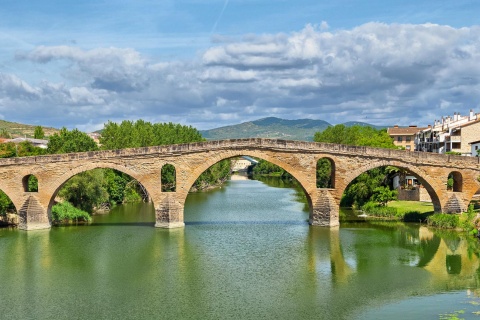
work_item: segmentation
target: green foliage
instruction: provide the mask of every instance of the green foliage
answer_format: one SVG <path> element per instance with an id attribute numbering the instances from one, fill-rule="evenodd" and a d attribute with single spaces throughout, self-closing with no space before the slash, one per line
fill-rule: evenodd
<path id="1" fill-rule="evenodd" d="M 91 221 L 91 217 L 88 213 L 73 206 L 71 203 L 65 201 L 54 205 L 51 210 L 52 214 L 52 218 L 54 223 L 63 223 L 75 221 L 78 222 L 87 222 Z"/>
<path id="2" fill-rule="evenodd" d="M 50 136 L 47 148 L 47 153 L 52 154 L 56 154 L 78 152 L 93 151 L 98 150 L 98 147 L 94 140 L 86 134 L 76 129 L 70 131 L 65 128 L 62 128 L 59 133 L 56 133 Z"/>
<path id="3" fill-rule="evenodd" d="M 360 146 L 367 146 L 374 147 L 395 149 L 397 148 L 394 144 L 392 139 L 387 133 L 386 129 L 378 130 L 368 126 L 359 126 L 357 125 L 349 127 L 342 124 L 329 127 L 323 131 L 315 133 L 314 140 L 316 142 L 324 142 Z"/>
<path id="4" fill-rule="evenodd" d="M 13 138 L 12 137 L 10 133 L 7 129 L 3 128 L 1 128 L 0 131 L 0 138 L 9 139 Z"/>
<path id="5" fill-rule="evenodd" d="M 330 161 L 326 158 L 322 158 L 317 161 L 316 172 L 316 184 L 317 188 L 330 188 L 333 186 L 332 175 L 332 166 Z"/>
<path id="6" fill-rule="evenodd" d="M 194 186 L 197 189 L 202 189 L 212 185 L 218 184 L 224 181 L 229 177 L 231 168 L 230 167 L 230 160 L 226 159 L 228 160 L 223 160 L 217 163 L 209 168 L 199 176 L 199 178 L 195 181 Z"/>
<path id="7" fill-rule="evenodd" d="M 10 142 L 6 143 L 0 144 L 0 158 L 6 158 L 15 157 L 17 153 L 17 147 L 14 142 Z"/>
<path id="8" fill-rule="evenodd" d="M 152 146 L 174 144 L 196 142 L 204 141 L 205 140 L 197 129 L 190 126 L 184 126 L 179 124 L 167 123 L 158 123 L 154 124 L 140 120 L 134 122 L 125 120 L 120 124 L 108 121 L 104 126 L 100 139 L 100 143 L 103 149 L 109 150 L 114 149 Z"/>
<path id="9" fill-rule="evenodd" d="M 293 179 L 293 177 L 286 171 L 282 168 L 274 164 L 262 159 L 258 159 L 259 162 L 254 166 L 253 170 L 253 174 L 256 175 L 262 175 L 277 176 L 282 178 L 283 179 Z"/>
<path id="10" fill-rule="evenodd" d="M 34 146 L 31 142 L 27 141 L 23 141 L 17 145 L 15 143 L 11 142 L 0 144 L 0 158 L 20 157 L 29 156 L 33 156 L 42 155 L 46 153 L 45 149 L 40 148 Z"/>
<path id="11" fill-rule="evenodd" d="M 449 177 L 447 180 L 447 190 L 452 190 L 454 185 L 454 181 L 453 177 Z"/>
<path id="12" fill-rule="evenodd" d="M 30 175 L 28 178 L 27 185 L 27 191 L 30 192 L 38 192 L 38 180 L 34 175 Z"/>
<path id="13" fill-rule="evenodd" d="M 100 205 L 109 201 L 109 196 L 103 185 L 104 176 L 104 172 L 101 168 L 84 172 L 77 175 L 68 180 L 63 186 L 59 192 L 59 196 L 81 210 L 88 212 L 93 212 L 94 207 L 99 207 Z"/>
<path id="14" fill-rule="evenodd" d="M 445 153 L 445 154 L 452 155 L 460 155 L 461 157 L 462 153 L 460 152 L 452 151 L 448 151 L 446 152 Z"/>
<path id="15" fill-rule="evenodd" d="M 346 189 L 341 201 L 341 205 L 349 207 L 353 205 L 360 207 L 372 197 L 374 193 L 375 188 L 380 186 L 385 185 L 385 177 L 387 176 L 386 167 L 381 167 L 379 168 L 375 168 L 361 174 L 355 179 L 352 182 Z"/>
<path id="16" fill-rule="evenodd" d="M 392 201 L 397 199 L 397 194 L 398 194 L 397 190 L 390 190 L 390 188 L 384 186 L 380 186 L 375 188 L 374 187 L 373 194 L 371 197 L 372 200 L 376 202 L 381 206 L 386 206 L 389 201 Z"/>
<path id="17" fill-rule="evenodd" d="M 167 164 L 162 167 L 161 172 L 161 186 L 162 192 L 175 192 L 176 188 L 176 177 L 175 168 L 172 164 Z"/>
<path id="18" fill-rule="evenodd" d="M 477 231 L 474 220 L 477 214 L 474 210 L 474 205 L 470 204 L 468 208 L 467 212 L 462 213 L 459 218 L 459 226 L 465 231 L 469 233 L 475 234 L 478 232 Z"/>
<path id="19" fill-rule="evenodd" d="M 37 139 L 42 139 L 46 136 L 45 135 L 43 128 L 40 126 L 36 126 L 34 130 L 34 138 Z"/>
<path id="20" fill-rule="evenodd" d="M 16 210 L 12 202 L 8 196 L 2 191 L 0 189 L 0 215 L 4 216 L 7 212 Z"/>
<path id="21" fill-rule="evenodd" d="M 453 229 L 459 227 L 459 215 L 454 214 L 436 213 L 427 218 L 427 223 L 429 226 L 446 229 Z"/>
<path id="22" fill-rule="evenodd" d="M 396 208 L 389 207 L 383 206 L 379 206 L 377 203 L 370 201 L 366 203 L 361 207 L 364 212 L 371 215 L 378 217 L 384 217 L 391 218 L 396 217 L 398 216 Z"/>

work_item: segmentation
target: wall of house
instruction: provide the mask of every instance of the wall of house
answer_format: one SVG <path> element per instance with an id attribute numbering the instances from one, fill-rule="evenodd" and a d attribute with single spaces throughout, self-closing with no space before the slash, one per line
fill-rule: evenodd
<path id="1" fill-rule="evenodd" d="M 471 147 L 469 143 L 480 140 L 480 120 L 479 122 L 475 122 L 469 125 L 462 127 L 461 132 L 461 147 L 462 153 L 471 153 Z"/>

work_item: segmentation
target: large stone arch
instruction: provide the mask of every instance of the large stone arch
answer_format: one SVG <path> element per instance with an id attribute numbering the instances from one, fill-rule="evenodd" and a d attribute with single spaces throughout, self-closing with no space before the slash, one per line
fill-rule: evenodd
<path id="1" fill-rule="evenodd" d="M 380 167 L 389 166 L 394 166 L 400 168 L 405 169 L 415 175 L 425 188 L 431 197 L 435 212 L 442 212 L 442 207 L 440 197 L 437 192 L 440 188 L 437 182 L 433 181 L 433 179 L 429 177 L 428 173 L 424 171 L 419 167 L 414 167 L 410 164 L 399 161 L 393 160 L 379 160 L 375 161 L 369 161 L 368 164 L 362 166 L 352 171 L 343 179 L 342 188 L 338 189 L 337 191 L 340 196 L 344 193 L 349 184 L 357 177 L 361 174 L 369 170 Z"/>
<path id="2" fill-rule="evenodd" d="M 190 173 L 184 182 L 183 191 L 179 195 L 179 201 L 184 204 L 187 196 L 188 196 L 188 192 L 200 175 L 213 165 L 223 160 L 241 156 L 249 156 L 259 158 L 270 162 L 280 167 L 288 172 L 298 181 L 306 196 L 311 212 L 312 210 L 312 194 L 315 190 L 315 179 L 306 175 L 289 163 L 272 156 L 267 152 L 260 150 L 227 150 L 229 151 L 217 152 L 214 154 L 206 154 L 206 160 L 197 165 L 190 168 Z M 313 166 L 312 174 L 315 175 L 315 166 Z M 282 153 L 276 153 L 277 156 L 282 156 Z M 177 193 L 179 190 L 177 187 Z"/>
<path id="3" fill-rule="evenodd" d="M 66 167 L 64 173 L 59 176 L 55 180 L 51 181 L 50 185 L 45 192 L 48 192 L 49 199 L 47 205 L 46 203 L 48 217 L 50 218 L 51 214 L 51 208 L 54 203 L 54 199 L 63 185 L 71 178 L 80 173 L 96 169 L 113 169 L 123 173 L 127 174 L 140 183 L 141 183 L 149 195 L 151 200 L 156 198 L 151 195 L 155 195 L 158 192 L 152 186 L 147 179 L 143 179 L 143 177 L 136 171 L 129 169 L 126 165 L 122 165 L 115 163 L 92 162 L 87 164 L 82 165 L 72 168 Z M 160 188 L 160 183 L 158 183 L 158 188 Z"/>

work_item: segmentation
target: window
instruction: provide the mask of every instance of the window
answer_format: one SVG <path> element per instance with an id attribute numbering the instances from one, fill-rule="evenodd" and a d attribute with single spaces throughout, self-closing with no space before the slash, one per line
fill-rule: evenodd
<path id="1" fill-rule="evenodd" d="M 478 146 L 475 146 L 475 150 L 478 150 Z"/>
<path id="2" fill-rule="evenodd" d="M 402 136 L 398 136 L 397 139 L 398 142 L 402 142 Z"/>
<path id="3" fill-rule="evenodd" d="M 405 149 L 410 151 L 411 150 L 411 146 L 409 145 L 408 145 L 405 147 L 407 148 Z"/>
<path id="4" fill-rule="evenodd" d="M 411 141 L 411 137 L 409 136 L 406 137 L 406 142 L 410 142 Z"/>

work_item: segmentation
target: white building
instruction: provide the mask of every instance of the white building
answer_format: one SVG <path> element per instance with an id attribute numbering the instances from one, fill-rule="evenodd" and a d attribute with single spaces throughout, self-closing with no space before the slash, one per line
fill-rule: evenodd
<path id="1" fill-rule="evenodd" d="M 463 155 L 469 156 L 472 154 L 470 145 L 472 142 L 480 139 L 480 116 L 474 113 L 471 109 L 468 116 L 463 116 L 456 112 L 452 117 L 448 116 L 444 117 L 440 120 L 435 120 L 433 126 L 429 124 L 428 128 L 422 130 L 417 133 L 415 137 L 415 150 L 419 151 L 439 153 L 453 152 L 457 152 Z"/>

